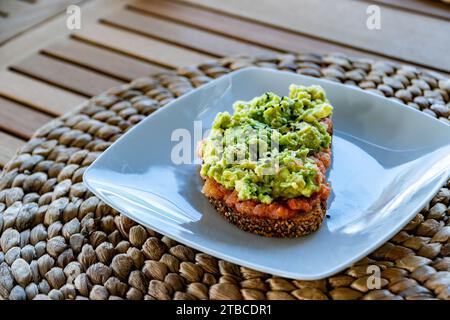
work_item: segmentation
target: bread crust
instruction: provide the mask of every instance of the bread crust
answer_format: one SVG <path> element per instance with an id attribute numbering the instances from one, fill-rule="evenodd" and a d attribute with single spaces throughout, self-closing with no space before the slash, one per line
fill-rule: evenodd
<path id="1" fill-rule="evenodd" d="M 210 202 L 221 215 L 225 217 L 228 221 L 244 231 L 268 237 L 288 238 L 292 238 L 304 236 L 318 230 L 323 221 L 326 214 L 326 201 L 322 200 L 312 211 L 298 214 L 292 218 L 288 219 L 275 219 L 271 218 L 251 216 L 237 212 L 226 205 L 224 201 L 217 200 L 209 197 Z"/>

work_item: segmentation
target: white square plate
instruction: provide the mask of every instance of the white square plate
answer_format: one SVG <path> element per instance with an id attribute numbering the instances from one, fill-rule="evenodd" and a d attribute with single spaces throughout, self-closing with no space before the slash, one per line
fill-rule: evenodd
<path id="1" fill-rule="evenodd" d="M 402 104 L 347 86 L 291 73 L 257 68 L 246 68 L 217 79 L 185 95 L 154 113 L 123 136 L 101 155 L 85 172 L 84 181 L 90 190 L 109 205 L 136 221 L 187 245 L 220 258 L 258 270 L 286 277 L 306 280 L 322 278 L 334 274 L 370 253 L 400 230 L 434 195 L 450 175 L 450 126 Z M 248 100 L 269 90 L 285 96 L 291 83 L 306 85 L 317 84 L 322 86 L 334 107 L 333 161 L 328 176 L 332 189 L 327 212 L 330 216 L 318 231 L 306 237 L 294 239 L 266 238 L 241 231 L 219 215 L 201 193 L 202 181 L 198 174 L 200 162 L 176 165 L 170 157 L 179 145 L 178 134 L 190 134 L 190 138 L 184 141 L 189 147 L 185 156 L 194 161 L 196 144 L 202 137 L 194 129 L 194 121 L 202 121 L 204 129 L 208 129 L 217 113 L 225 110 L 232 111 L 232 103 L 237 100 Z"/>

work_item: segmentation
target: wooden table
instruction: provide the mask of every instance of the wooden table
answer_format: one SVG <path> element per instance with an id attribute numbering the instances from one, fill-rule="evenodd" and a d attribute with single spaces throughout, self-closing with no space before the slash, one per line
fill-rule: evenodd
<path id="1" fill-rule="evenodd" d="M 53 118 L 72 110 L 89 98 L 109 88 L 129 81 L 135 78 L 227 55 L 242 54 L 269 54 L 275 52 L 341 52 L 345 54 L 394 61 L 418 66 L 448 75 L 450 71 L 450 6 L 436 1 L 420 0 L 279 0 L 275 1 L 267 0 L 187 0 L 183 1 L 141 0 L 90 0 L 79 1 L 31 0 L 5 0 L 0 2 L 0 170 L 22 144 L 29 139 L 35 130 Z M 73 2 L 81 6 L 81 29 L 72 31 L 66 27 L 65 7 Z M 366 27 L 367 7 L 375 4 L 381 8 L 381 30 L 370 30 Z"/>

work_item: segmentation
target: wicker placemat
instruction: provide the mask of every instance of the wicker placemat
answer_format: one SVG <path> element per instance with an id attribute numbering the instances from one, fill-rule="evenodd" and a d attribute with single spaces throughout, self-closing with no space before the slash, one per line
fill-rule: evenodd
<path id="1" fill-rule="evenodd" d="M 295 281 L 273 276 L 241 267 L 194 250 L 133 222 L 110 208 L 88 191 L 82 182 L 82 175 L 87 166 L 122 134 L 153 111 L 192 89 L 233 70 L 251 65 L 276 68 L 347 83 L 402 101 L 448 123 L 450 84 L 440 75 L 405 66 L 335 55 L 287 55 L 254 58 L 246 57 L 227 58 L 135 81 L 94 98 L 85 106 L 41 128 L 35 135 L 5 167 L 0 182 L 0 298 L 11 299 L 252 299 L 450 299 L 450 222 L 449 217 L 450 183 L 443 187 L 433 199 L 400 233 L 369 256 L 340 274 L 318 281 Z M 380 289 L 368 289 L 367 274 L 369 265 L 377 265 L 381 271 Z"/>

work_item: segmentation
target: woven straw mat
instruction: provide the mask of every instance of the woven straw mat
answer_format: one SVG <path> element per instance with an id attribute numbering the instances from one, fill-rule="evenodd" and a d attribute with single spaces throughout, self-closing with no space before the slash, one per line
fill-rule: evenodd
<path id="1" fill-rule="evenodd" d="M 272 299 L 450 299 L 450 180 L 402 231 L 370 255 L 339 274 L 317 281 L 300 281 L 281 278 L 242 267 L 189 248 L 136 223 L 112 209 L 87 190 L 82 181 L 83 172 L 97 157 L 126 131 L 157 109 L 185 93 L 235 69 L 253 65 L 291 71 L 353 85 L 407 104 L 449 124 L 450 84 L 443 76 L 412 67 L 343 56 L 344 55 L 284 55 L 265 57 L 238 57 L 226 58 L 137 80 L 93 98 L 85 105 L 41 128 L 5 167 L 0 180 L 0 299 Z M 381 289 L 368 289 L 367 270 L 368 265 L 378 265 L 381 271 Z"/>

